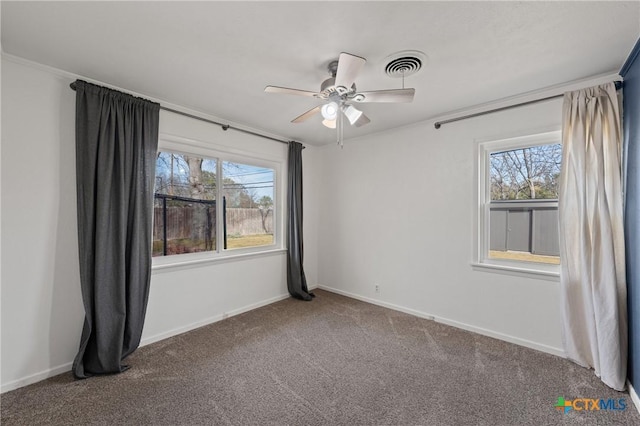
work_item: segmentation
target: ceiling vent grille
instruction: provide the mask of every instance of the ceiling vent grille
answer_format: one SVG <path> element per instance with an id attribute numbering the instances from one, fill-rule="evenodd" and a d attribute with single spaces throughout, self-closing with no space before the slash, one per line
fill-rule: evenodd
<path id="1" fill-rule="evenodd" d="M 384 68 L 386 75 L 393 78 L 407 77 L 416 73 L 425 65 L 427 57 L 424 53 L 417 51 L 401 51 L 403 52 L 398 52 L 389 56 L 385 59 L 386 64 Z"/>

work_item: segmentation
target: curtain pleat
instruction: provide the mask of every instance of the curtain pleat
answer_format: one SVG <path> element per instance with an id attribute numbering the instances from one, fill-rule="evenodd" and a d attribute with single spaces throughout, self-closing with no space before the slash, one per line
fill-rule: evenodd
<path id="1" fill-rule="evenodd" d="M 76 172 L 81 289 L 85 311 L 85 319 L 78 353 L 73 364 L 73 372 L 76 378 L 85 378 L 95 374 L 117 373 L 126 370 L 121 361 L 139 346 L 147 306 L 151 270 L 152 218 L 155 159 L 158 140 L 159 104 L 78 80 L 76 85 Z"/>
<path id="2" fill-rule="evenodd" d="M 627 326 L 622 184 L 621 175 L 621 122 L 618 101 L 614 83 L 604 85 L 565 94 L 563 109 L 563 159 L 559 193 L 560 250 L 561 254 L 561 285 L 564 347 L 568 358 L 583 366 L 592 368 L 605 384 L 617 390 L 625 390 L 627 355 Z"/>
<path id="3" fill-rule="evenodd" d="M 299 143 L 290 141 L 288 155 L 288 174 L 287 233 L 288 248 L 287 255 L 287 284 L 289 293 L 296 298 L 308 301 L 312 299 L 313 294 L 309 293 L 303 266 L 303 210 L 302 187 L 302 152 L 303 146 Z"/>

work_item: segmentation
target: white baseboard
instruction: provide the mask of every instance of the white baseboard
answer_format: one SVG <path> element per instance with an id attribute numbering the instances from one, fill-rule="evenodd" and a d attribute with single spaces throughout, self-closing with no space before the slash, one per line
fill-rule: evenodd
<path id="1" fill-rule="evenodd" d="M 170 337 L 181 334 L 200 327 L 214 323 L 221 320 L 265 306 L 290 297 L 289 294 L 283 294 L 222 314 L 210 317 L 206 319 L 199 321 L 142 339 L 139 347 L 145 346 Z M 0 393 L 11 391 L 29 385 L 66 372 L 70 371 L 73 363 L 69 362 L 19 379 L 3 384 L 0 388 Z"/>
<path id="2" fill-rule="evenodd" d="M 166 331 L 152 336 L 146 337 L 141 340 L 140 347 L 141 347 L 181 334 L 222 320 L 234 316 L 277 302 L 291 296 L 288 294 L 283 294 L 231 311 L 220 314 L 183 326 Z"/>
<path id="3" fill-rule="evenodd" d="M 72 366 L 72 362 L 68 362 L 59 366 L 54 367 L 4 384 L 3 383 L 0 389 L 0 393 L 4 393 L 10 391 L 32 384 L 63 373 L 70 371 Z"/>
<path id="4" fill-rule="evenodd" d="M 331 292 L 355 299 L 412 315 L 418 317 L 431 320 L 465 330 L 529 348 L 561 357 L 566 358 L 565 352 L 561 349 L 505 334 L 449 319 L 437 316 L 413 309 L 378 300 L 337 289 L 323 285 L 318 285 L 318 288 Z"/>
<path id="5" fill-rule="evenodd" d="M 630 397 L 636 409 L 640 412 L 640 399 L 634 388 L 631 383 L 627 380 L 627 384 L 629 392 Z"/>

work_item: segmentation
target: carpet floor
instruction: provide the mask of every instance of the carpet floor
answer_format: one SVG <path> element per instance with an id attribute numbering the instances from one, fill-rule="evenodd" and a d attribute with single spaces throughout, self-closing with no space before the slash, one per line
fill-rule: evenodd
<path id="1" fill-rule="evenodd" d="M 609 389 L 590 371 L 561 358 L 323 291 L 316 291 L 317 296 L 311 303 L 288 299 L 141 348 L 126 360 L 131 369 L 121 374 L 76 381 L 69 372 L 1 396 L 1 420 L 3 425 L 105 425 L 124 424 L 147 425 L 515 425 L 640 425 L 640 417 L 628 394 Z M 564 413 L 554 407 L 559 397 L 625 400 L 626 410 L 570 411 Z"/>

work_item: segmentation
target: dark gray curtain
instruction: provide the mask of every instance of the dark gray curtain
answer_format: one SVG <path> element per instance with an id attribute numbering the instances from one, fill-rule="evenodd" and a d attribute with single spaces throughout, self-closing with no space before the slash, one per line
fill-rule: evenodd
<path id="1" fill-rule="evenodd" d="M 85 316 L 79 351 L 74 361 L 73 372 L 76 378 L 85 378 L 95 374 L 117 373 L 126 370 L 121 361 L 139 346 L 147 305 L 151 268 L 152 219 L 155 160 L 158 140 L 159 104 L 77 80 L 76 85 L 76 167 L 80 274 Z"/>
<path id="2" fill-rule="evenodd" d="M 290 141 L 288 155 L 288 184 L 287 227 L 288 231 L 287 236 L 288 241 L 287 270 L 287 280 L 288 290 L 291 295 L 296 298 L 308 301 L 312 299 L 313 294 L 309 293 L 303 268 L 303 210 L 302 187 L 302 152 L 303 146 L 299 143 Z"/>

